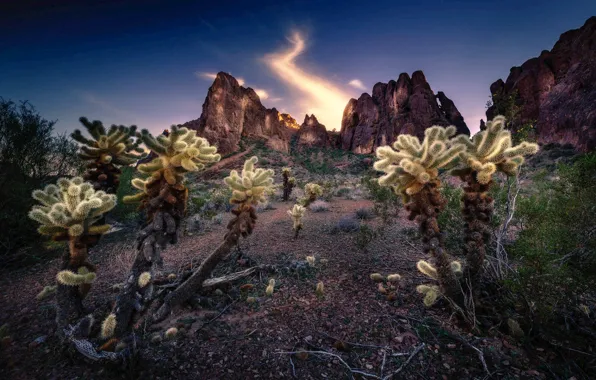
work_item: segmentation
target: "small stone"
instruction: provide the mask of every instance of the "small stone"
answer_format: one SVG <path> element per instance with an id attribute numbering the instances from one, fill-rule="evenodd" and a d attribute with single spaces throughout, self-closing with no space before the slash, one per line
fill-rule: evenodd
<path id="1" fill-rule="evenodd" d="M 454 349 L 456 348 L 456 344 L 451 343 L 446 346 L 450 349 Z"/>
<path id="2" fill-rule="evenodd" d="M 370 370 L 374 368 L 373 367 L 371 364 L 366 364 L 365 367 Z"/>
<path id="3" fill-rule="evenodd" d="M 446 369 L 450 369 L 450 367 L 448 363 L 443 363 L 443 365 Z"/>

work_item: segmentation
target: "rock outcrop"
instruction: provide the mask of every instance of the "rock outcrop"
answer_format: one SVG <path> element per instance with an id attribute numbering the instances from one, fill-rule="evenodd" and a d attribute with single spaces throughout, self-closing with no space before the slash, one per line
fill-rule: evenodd
<path id="1" fill-rule="evenodd" d="M 288 151 L 289 147 L 288 143 L 290 135 L 296 132 L 295 125 L 295 120 L 286 114 L 280 114 L 275 108 L 267 109 L 262 105 L 258 96 L 252 88 L 243 88 L 234 77 L 224 72 L 219 72 L 209 90 L 202 108 L 202 113 L 199 119 L 188 122 L 182 125 L 198 131 L 198 135 L 207 138 L 211 144 L 218 146 L 218 151 L 224 155 L 237 151 L 241 137 L 248 136 L 268 139 L 268 145 L 277 150 Z"/>
<path id="2" fill-rule="evenodd" d="M 571 144 L 583 151 L 596 150 L 596 16 L 592 16 L 581 28 L 568 31 L 562 34 L 551 51 L 545 50 L 537 57 L 528 60 L 519 67 L 512 67 L 506 81 L 499 79 L 490 86 L 491 95 L 510 96 L 517 90 L 517 105 L 522 107 L 517 124 L 535 122 L 538 143 L 550 143 Z M 494 117 L 496 106 L 487 109 L 486 115 L 488 120 Z"/>
<path id="3" fill-rule="evenodd" d="M 373 153 L 376 147 L 392 143 L 399 134 L 411 134 L 423 137 L 425 129 L 434 125 L 456 125 L 459 133 L 470 134 L 469 130 L 454 103 L 441 92 L 435 95 L 431 89 L 422 71 L 415 71 L 411 77 L 406 73 L 400 74 L 397 81 L 392 80 L 387 83 L 378 83 L 373 87 L 372 96 L 364 92 L 358 100 L 354 99 L 350 100 L 344 110 L 340 135 L 340 148 L 362 154 Z"/>
<path id="4" fill-rule="evenodd" d="M 298 145 L 310 147 L 331 147 L 331 141 L 328 133 L 324 125 L 320 124 L 314 114 L 310 116 L 307 114 L 302 125 L 300 127 L 297 133 L 298 140 Z"/>

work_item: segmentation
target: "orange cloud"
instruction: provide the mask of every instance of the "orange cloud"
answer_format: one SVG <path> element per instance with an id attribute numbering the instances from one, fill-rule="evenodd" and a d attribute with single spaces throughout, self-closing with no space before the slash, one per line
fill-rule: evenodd
<path id="1" fill-rule="evenodd" d="M 329 129 L 340 128 L 343 111 L 351 96 L 326 79 L 316 75 L 296 63 L 296 58 L 306 50 L 305 40 L 300 33 L 295 32 L 289 40 L 293 46 L 283 52 L 268 54 L 264 57 L 264 61 L 276 76 L 292 89 L 297 91 L 300 95 L 296 102 L 306 113 L 314 113 L 319 121 Z"/>
<path id="2" fill-rule="evenodd" d="M 258 95 L 261 100 L 268 99 L 269 97 L 269 96 L 268 92 L 262 89 L 254 89 L 255 93 Z"/>
<path id="3" fill-rule="evenodd" d="M 347 84 L 357 89 L 365 91 L 366 89 L 366 88 L 362 82 L 358 79 L 354 79 L 347 83 Z"/>

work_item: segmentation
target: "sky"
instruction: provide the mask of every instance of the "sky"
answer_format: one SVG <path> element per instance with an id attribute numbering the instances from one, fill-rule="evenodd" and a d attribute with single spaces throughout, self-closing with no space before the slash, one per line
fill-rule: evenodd
<path id="1" fill-rule="evenodd" d="M 217 71 L 229 72 L 245 86 L 254 88 L 265 106 L 289 113 L 301 123 L 305 114 L 313 113 L 329 130 L 340 129 L 343 110 L 349 99 L 371 91 L 375 83 L 398 79 L 399 73 L 422 70 L 434 92 L 442 91 L 455 103 L 471 130 L 477 132 L 480 118 L 484 118 L 490 84 L 499 78 L 506 79 L 510 69 L 552 47 L 562 32 L 580 27 L 591 16 L 596 14 L 596 0 L 539 1 L 509 0 L 329 1 L 232 1 L 94 0 L 82 1 L 2 0 L 0 4 L 0 97 L 14 101 L 28 100 L 45 119 L 56 120 L 56 132 L 71 131 L 79 126 L 79 116 L 101 120 L 106 124 L 136 125 L 157 133 L 170 126 L 199 118 L 209 88 Z"/>

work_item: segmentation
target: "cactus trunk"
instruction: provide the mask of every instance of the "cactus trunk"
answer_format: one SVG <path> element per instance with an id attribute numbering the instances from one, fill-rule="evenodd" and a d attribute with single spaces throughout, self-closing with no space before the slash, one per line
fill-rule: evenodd
<path id="1" fill-rule="evenodd" d="M 146 306 L 151 302 L 153 290 L 153 275 L 155 268 L 162 265 L 161 251 L 166 247 L 168 243 L 175 244 L 177 240 L 178 229 L 185 213 L 187 190 L 183 185 L 170 185 L 162 175 L 162 179 L 151 184 L 148 189 L 149 198 L 143 205 L 147 210 L 149 221 L 137 236 L 137 253 L 132 267 L 115 305 L 113 311 L 116 317 L 116 325 L 114 333 L 117 338 L 121 338 L 127 333 L 146 310 Z M 150 273 L 149 281 L 138 281 L 142 273 Z"/>
<path id="2" fill-rule="evenodd" d="M 289 200 L 289 198 L 293 189 L 295 185 L 290 179 L 289 172 L 284 172 L 282 173 L 283 181 L 283 195 L 282 199 L 284 202 Z"/>
<path id="3" fill-rule="evenodd" d="M 463 202 L 463 214 L 465 222 L 465 243 L 464 250 L 466 254 L 467 265 L 466 271 L 475 284 L 478 278 L 482 275 L 486 253 L 486 246 L 491 238 L 490 229 L 490 222 L 492 217 L 494 204 L 492 198 L 487 193 L 493 181 L 483 184 L 479 183 L 477 179 L 477 172 L 473 171 L 469 171 L 466 173 L 462 173 L 460 178 L 468 184 L 464 187 Z"/>
<path id="4" fill-rule="evenodd" d="M 409 219 L 413 220 L 418 217 L 419 229 L 424 245 L 424 252 L 431 254 L 434 259 L 437 271 L 437 277 L 442 293 L 455 301 L 457 297 L 458 282 L 453 273 L 449 259 L 444 247 L 444 239 L 439 229 L 437 218 L 438 214 L 444 207 L 446 202 L 438 189 L 440 185 L 440 180 L 435 180 L 424 185 L 420 191 L 412 196 L 410 202 L 406 205 L 406 209 L 410 212 Z"/>
<path id="5" fill-rule="evenodd" d="M 82 284 L 78 286 L 71 286 L 58 281 L 56 295 L 56 320 L 58 327 L 58 333 L 62 334 L 63 330 L 74 320 L 79 318 L 84 314 L 83 300 L 91 288 L 91 284 Z M 96 240 L 88 236 L 86 237 L 71 237 L 69 240 L 69 249 L 63 256 L 62 260 L 61 271 L 70 271 L 77 273 L 82 266 L 90 272 L 95 272 L 95 267 L 87 261 L 88 248 L 90 248 L 89 240 Z"/>

